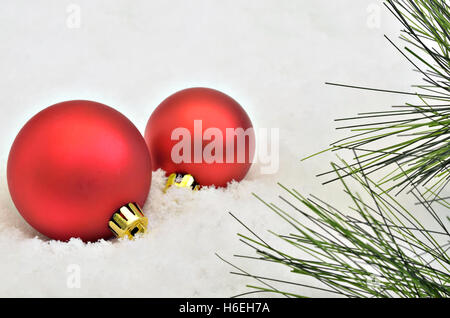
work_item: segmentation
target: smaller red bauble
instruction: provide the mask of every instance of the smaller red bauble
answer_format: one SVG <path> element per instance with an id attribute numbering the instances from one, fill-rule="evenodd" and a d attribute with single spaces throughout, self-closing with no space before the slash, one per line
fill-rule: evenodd
<path id="1" fill-rule="evenodd" d="M 146 200 L 151 182 L 151 161 L 144 139 L 135 126 L 122 114 L 110 107 L 96 102 L 79 100 L 64 102 L 48 107 L 32 117 L 20 131 L 13 144 L 8 158 L 7 175 L 9 190 L 15 205 L 26 221 L 38 231 L 50 238 L 60 240 L 67 240 L 73 237 L 88 241 L 111 238 L 112 233 L 108 227 L 108 221 L 117 209 L 130 202 L 135 202 L 142 206 Z"/>
<path id="2" fill-rule="evenodd" d="M 161 168 L 168 174 L 176 173 L 192 175 L 197 183 L 203 186 L 213 185 L 224 188 L 231 180 L 240 181 L 245 177 L 251 165 L 255 149 L 254 134 L 252 123 L 244 109 L 231 97 L 214 89 L 197 87 L 183 90 L 171 95 L 160 104 L 155 110 L 148 121 L 144 136 L 152 158 L 152 166 L 154 170 Z"/>

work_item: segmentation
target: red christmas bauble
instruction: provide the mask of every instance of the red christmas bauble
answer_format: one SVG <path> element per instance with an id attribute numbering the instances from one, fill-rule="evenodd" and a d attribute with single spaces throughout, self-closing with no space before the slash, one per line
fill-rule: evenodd
<path id="1" fill-rule="evenodd" d="M 147 124 L 144 136 L 150 151 L 153 170 L 161 168 L 168 174 L 174 173 L 191 174 L 198 184 L 205 186 L 213 185 L 224 188 L 231 180 L 240 181 L 245 177 L 251 165 L 255 148 L 253 127 L 250 118 L 242 107 L 232 97 L 213 89 L 196 87 L 183 90 L 172 95 L 163 101 L 153 112 Z M 241 138 L 236 134 L 231 134 L 227 139 L 227 129 L 241 134 Z"/>
<path id="2" fill-rule="evenodd" d="M 63 102 L 49 107 L 32 117 L 20 131 L 13 143 L 8 160 L 7 173 L 8 185 L 14 204 L 26 221 L 38 231 L 51 239 L 64 240 L 76 237 L 86 241 L 111 238 L 112 234 L 108 227 L 108 222 L 112 214 L 123 205 L 133 202 L 143 205 L 147 197 L 151 182 L 151 160 L 143 137 L 131 121 L 114 109 L 96 102 L 79 100 Z"/>

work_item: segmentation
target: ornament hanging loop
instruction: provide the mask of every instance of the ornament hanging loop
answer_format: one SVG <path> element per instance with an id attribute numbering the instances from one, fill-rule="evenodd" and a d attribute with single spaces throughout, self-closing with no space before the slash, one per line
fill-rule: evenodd
<path id="1" fill-rule="evenodd" d="M 148 218 L 143 215 L 142 211 L 137 203 L 129 203 L 123 206 L 117 211 L 113 214 L 108 224 L 110 229 L 116 237 L 121 238 L 125 237 L 131 240 L 139 233 L 143 234 L 147 232 Z"/>

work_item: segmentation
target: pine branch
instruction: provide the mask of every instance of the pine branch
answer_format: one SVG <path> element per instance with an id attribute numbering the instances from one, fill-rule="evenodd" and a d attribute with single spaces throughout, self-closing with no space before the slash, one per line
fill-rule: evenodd
<path id="1" fill-rule="evenodd" d="M 397 193 L 413 186 L 422 186 L 426 188 L 425 195 L 432 198 L 440 194 L 450 180 L 450 56 L 450 7 L 444 0 L 388 0 L 386 6 L 404 27 L 401 38 L 407 44 L 402 50 L 386 37 L 391 44 L 412 64 L 415 70 L 423 75 L 424 84 L 413 86 L 419 91 L 413 92 L 406 92 L 332 83 L 326 84 L 352 88 L 407 95 L 417 96 L 418 100 L 415 104 L 407 103 L 402 106 L 394 106 L 394 110 L 366 113 L 361 113 L 354 117 L 338 119 L 335 121 L 344 122 L 348 121 L 352 123 L 338 128 L 352 131 L 350 136 L 332 143 L 327 151 L 355 150 L 365 152 L 360 157 L 361 163 L 354 161 L 351 165 L 355 173 L 363 170 L 365 174 L 382 173 L 380 184 L 387 183 L 391 185 L 386 191 L 397 189 Z M 330 170 L 317 176 L 333 175 L 334 171 Z M 324 184 L 338 180 L 338 176 L 328 180 Z"/>
<path id="2" fill-rule="evenodd" d="M 238 234 L 242 241 L 256 252 L 258 256 L 238 256 L 258 261 L 276 263 L 286 266 L 296 275 L 316 278 L 317 285 L 302 284 L 270 277 L 252 275 L 232 264 L 237 271 L 231 273 L 255 279 L 264 285 L 257 286 L 251 285 L 247 286 L 259 292 L 273 292 L 289 297 L 305 297 L 301 294 L 282 289 L 287 286 L 319 290 L 330 295 L 340 295 L 348 297 L 450 297 L 450 245 L 449 222 L 440 218 L 438 214 L 428 202 L 423 200 L 419 192 L 412 190 L 423 210 L 427 212 L 435 222 L 433 230 L 425 228 L 415 216 L 382 188 L 360 170 L 356 171 L 353 167 L 341 159 L 341 165 L 332 164 L 334 170 L 342 184 L 344 191 L 353 205 L 346 210 L 341 210 L 314 196 L 305 197 L 294 189 L 289 189 L 279 184 L 286 194 L 279 197 L 290 209 L 283 209 L 275 204 L 266 202 L 254 194 L 257 199 L 292 227 L 292 232 L 283 234 L 271 232 L 276 238 L 283 241 L 296 249 L 298 253 L 289 252 L 271 245 L 234 216 L 248 231 L 250 235 Z M 348 170 L 350 177 L 369 199 L 364 199 L 352 189 L 341 173 Z"/>
<path id="3" fill-rule="evenodd" d="M 247 285 L 252 291 L 241 295 L 269 292 L 291 297 L 304 297 L 301 293 L 293 292 L 285 288 L 300 287 L 348 297 L 450 297 L 450 216 L 443 219 L 433 207 L 438 204 L 450 209 L 450 202 L 441 193 L 450 181 L 450 57 L 450 10 L 445 0 L 387 0 L 386 6 L 405 28 L 401 37 L 407 45 L 401 50 L 388 38 L 389 42 L 412 64 L 415 70 L 423 75 L 423 84 L 414 86 L 417 92 L 407 92 L 330 83 L 332 85 L 389 93 L 416 96 L 418 102 L 395 106 L 393 110 L 359 114 L 355 117 L 336 120 L 352 122 L 339 128 L 353 131 L 352 135 L 331 144 L 329 149 L 319 152 L 351 150 L 354 156 L 352 164 L 340 159 L 340 165 L 332 163 L 332 169 L 320 175 L 332 175 L 330 181 L 340 181 L 351 206 L 345 210 L 337 208 L 313 195 L 307 197 L 294 190 L 279 184 L 286 194 L 279 197 L 286 209 L 253 195 L 291 227 L 292 232 L 281 234 L 270 231 L 278 240 L 287 244 L 291 249 L 275 248 L 235 217 L 249 231 L 250 235 L 239 234 L 240 240 L 256 252 L 257 256 L 236 255 L 252 260 L 283 265 L 296 275 L 315 279 L 317 284 L 312 285 L 252 274 L 228 262 L 238 271 L 232 273 L 255 279 L 260 285 Z M 407 189 L 418 205 L 434 224 L 425 226 L 420 222 L 418 210 L 412 211 L 401 205 L 391 193 L 394 188 L 400 191 Z M 371 175 L 385 171 L 381 180 L 373 181 Z M 360 195 L 348 181 L 353 182 L 365 195 Z"/>

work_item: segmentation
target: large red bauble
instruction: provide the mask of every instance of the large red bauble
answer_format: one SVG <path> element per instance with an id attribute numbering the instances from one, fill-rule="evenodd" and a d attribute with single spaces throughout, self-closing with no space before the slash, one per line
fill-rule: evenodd
<path id="1" fill-rule="evenodd" d="M 79 100 L 63 102 L 46 108 L 30 119 L 20 131 L 13 144 L 8 158 L 7 175 L 9 190 L 15 205 L 26 221 L 38 231 L 50 238 L 60 240 L 67 240 L 73 237 L 80 238 L 85 241 L 95 241 L 101 238 L 110 238 L 112 234 L 108 227 L 108 222 L 112 214 L 119 208 L 129 202 L 136 202 L 142 206 L 146 200 L 151 182 L 151 161 L 144 139 L 135 126 L 124 116 L 114 109 L 100 103 Z"/>
<path id="2" fill-rule="evenodd" d="M 255 144 L 250 142 L 248 137 L 244 149 L 238 149 L 237 136 L 233 139 L 226 139 L 226 128 L 241 128 L 245 130 L 251 128 L 250 136 L 254 139 L 254 134 L 252 124 L 245 110 L 231 97 L 223 93 L 213 89 L 196 87 L 180 91 L 168 97 L 154 110 L 147 124 L 144 137 L 148 145 L 152 160 L 152 166 L 154 170 L 161 168 L 168 174 L 174 173 L 191 174 L 200 185 L 207 186 L 213 185 L 224 188 L 231 180 L 240 181 L 245 177 L 251 165 Z M 205 140 L 202 135 L 208 128 L 216 128 L 220 130 L 223 136 L 223 158 L 222 163 L 218 162 L 209 163 L 204 160 L 200 163 L 194 162 L 194 153 L 195 143 L 202 145 L 202 150 L 212 140 Z M 172 149 L 180 140 L 172 140 L 172 133 L 175 128 L 185 128 L 191 133 L 191 161 L 175 163 L 171 156 Z M 226 162 L 226 155 L 227 147 L 234 147 L 234 162 Z M 199 120 L 202 124 L 202 130 L 200 135 L 194 131 L 194 122 Z M 245 152 L 245 162 L 239 162 L 236 157 L 239 151 Z"/>

